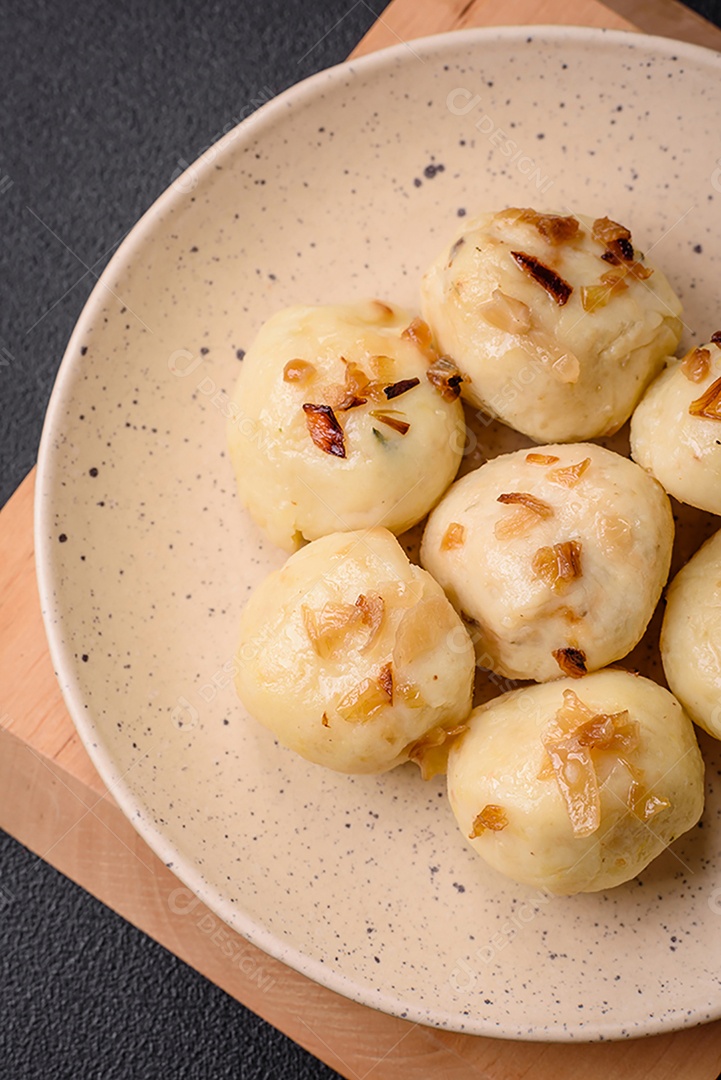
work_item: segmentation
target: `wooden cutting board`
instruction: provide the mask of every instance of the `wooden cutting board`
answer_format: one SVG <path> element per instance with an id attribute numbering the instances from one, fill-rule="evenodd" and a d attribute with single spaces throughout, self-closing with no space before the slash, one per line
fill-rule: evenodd
<path id="1" fill-rule="evenodd" d="M 621 1077 L 625 1080 L 714 1080 L 721 1067 L 721 1022 L 672 1034 L 626 1042 L 578 1045 L 511 1042 L 443 1032 L 396 1019 L 344 999 L 265 955 L 227 928 L 188 892 L 153 854 L 120 811 L 86 755 L 63 704 L 47 650 L 35 578 L 32 526 L 33 470 L 0 514 L 0 753 L 0 827 L 246 1005 L 351 1080 L 426 1080 L 433 1075 L 449 1080 L 478 1077 L 488 1080 L 518 1080 L 531 1075 L 538 1080 L 583 1076 L 587 1080 Z M 721 48 L 721 32 L 674 0 L 573 0 L 393 0 L 354 52 L 355 56 L 419 36 L 470 26 L 551 23 L 643 30 Z"/>

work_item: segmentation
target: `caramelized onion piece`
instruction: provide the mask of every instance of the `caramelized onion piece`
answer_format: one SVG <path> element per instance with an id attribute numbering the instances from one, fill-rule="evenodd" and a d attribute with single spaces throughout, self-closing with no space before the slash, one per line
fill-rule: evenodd
<path id="1" fill-rule="evenodd" d="M 716 345 L 721 348 L 721 331 L 716 331 L 711 335 L 710 342 Z"/>
<path id="2" fill-rule="evenodd" d="M 497 501 L 506 504 L 517 504 L 513 514 L 502 518 L 495 523 L 494 534 L 497 540 L 508 540 L 524 535 L 541 520 L 551 517 L 554 510 L 546 503 L 527 493 L 513 493 L 501 494 Z"/>
<path id="3" fill-rule="evenodd" d="M 456 738 L 468 729 L 466 723 L 449 730 L 442 727 L 436 727 L 411 744 L 407 751 L 409 760 L 413 761 L 420 767 L 422 780 L 428 780 L 446 772 L 449 752 Z"/>
<path id="4" fill-rule="evenodd" d="M 356 634 L 360 631 L 367 632 L 367 639 L 359 651 L 364 652 L 373 646 L 380 631 L 385 611 L 384 599 L 378 594 L 361 594 L 354 604 L 339 602 L 327 602 L 318 611 L 302 604 L 301 612 L 305 629 L 316 653 L 321 659 L 330 660 L 335 659 L 341 651 L 347 649 L 349 635 Z"/>
<path id="5" fill-rule="evenodd" d="M 702 382 L 708 374 L 710 365 L 711 355 L 708 349 L 696 347 L 688 351 L 683 358 L 680 365 L 680 369 L 686 378 L 693 382 Z"/>
<path id="6" fill-rule="evenodd" d="M 629 720 L 629 715 L 627 710 L 612 714 L 596 713 L 579 698 L 575 691 L 568 689 L 563 692 L 563 704 L 556 714 L 552 727 L 548 729 L 549 737 L 564 737 L 571 733 L 583 738 L 584 744 L 606 749 L 611 748 L 599 734 L 601 727 L 596 731 L 595 725 L 599 724 L 603 725 L 609 720 L 613 726 L 613 748 L 627 750 L 636 749 L 639 741 L 639 731 L 638 724 Z"/>
<path id="7" fill-rule="evenodd" d="M 628 274 L 640 280 L 650 277 L 654 271 L 636 260 L 630 231 L 625 227 L 606 217 L 595 220 L 593 227 L 592 237 L 607 248 L 601 257 L 605 261 L 617 266 L 621 264 L 624 268 L 624 277 Z"/>
<path id="8" fill-rule="evenodd" d="M 615 735 L 615 729 L 612 718 L 607 715 L 600 714 L 584 722 L 574 733 L 579 745 L 608 750 Z"/>
<path id="9" fill-rule="evenodd" d="M 630 269 L 629 267 L 615 268 L 611 270 L 607 271 L 602 274 L 600 280 L 602 285 L 608 286 L 611 290 L 623 291 L 628 288 L 625 279 Z"/>
<path id="10" fill-rule="evenodd" d="M 573 287 L 566 281 L 553 269 L 534 256 L 520 251 L 511 251 L 511 255 L 521 270 L 529 276 L 547 292 L 557 305 L 562 306 L 566 304 L 573 291 Z"/>
<path id="11" fill-rule="evenodd" d="M 614 265 L 631 262 L 634 254 L 633 246 L 631 240 L 624 237 L 620 237 L 607 243 L 606 250 L 601 257 L 606 261 Z"/>
<path id="12" fill-rule="evenodd" d="M 364 404 L 367 399 L 377 401 L 382 400 L 382 387 L 379 382 L 370 380 L 365 371 L 354 362 L 346 361 L 345 384 L 345 394 L 347 399 L 362 398 Z M 343 408 L 343 403 L 338 407 Z"/>
<path id="13" fill-rule="evenodd" d="M 607 249 L 600 257 L 617 269 L 612 272 L 619 275 L 615 280 L 624 281 L 626 277 L 630 276 L 640 280 L 644 280 L 648 278 L 653 274 L 653 270 L 642 263 L 631 258 L 626 259 L 620 251 L 616 252 Z M 607 276 L 603 275 L 602 280 Z"/>
<path id="14" fill-rule="evenodd" d="M 383 354 L 377 354 L 369 357 L 369 363 L 377 382 L 384 386 L 393 381 L 395 372 L 395 359 Z M 376 383 L 371 384 L 375 387 Z M 379 396 L 378 400 L 382 400 Z"/>
<path id="15" fill-rule="evenodd" d="M 586 656 L 583 651 L 574 647 L 565 647 L 553 651 L 552 654 L 563 674 L 573 678 L 579 678 L 587 673 L 586 662 Z"/>
<path id="16" fill-rule="evenodd" d="M 380 670 L 378 677 L 378 683 L 387 696 L 390 703 L 393 704 L 394 690 L 393 670 L 392 663 L 388 662 Z"/>
<path id="17" fill-rule="evenodd" d="M 285 364 L 283 372 L 283 381 L 291 383 L 304 383 L 308 381 L 316 371 L 315 366 L 311 363 L 302 359 L 292 359 Z"/>
<path id="18" fill-rule="evenodd" d="M 355 603 L 355 607 L 360 613 L 361 621 L 369 630 L 368 640 L 359 651 L 364 652 L 371 648 L 375 642 L 381 629 L 385 613 L 385 603 L 383 597 L 378 593 L 360 594 Z"/>
<path id="19" fill-rule="evenodd" d="M 576 464 L 552 469 L 547 475 L 547 479 L 553 483 L 570 488 L 575 487 L 590 466 L 591 462 L 591 458 L 587 458 Z"/>
<path id="20" fill-rule="evenodd" d="M 621 276 L 617 280 L 623 280 L 629 275 L 639 280 L 645 280 L 653 274 L 653 269 L 646 266 L 641 262 L 634 259 L 628 252 L 634 250 L 631 248 L 621 247 L 622 242 L 618 240 L 611 250 L 606 250 L 600 257 L 618 270 L 613 271 Z"/>
<path id="21" fill-rule="evenodd" d="M 627 241 L 631 242 L 631 232 L 625 227 L 607 217 L 603 217 L 595 220 L 592 227 L 592 238 L 607 247 L 619 240 L 623 242 Z"/>
<path id="22" fill-rule="evenodd" d="M 432 597 L 420 601 L 404 613 L 397 627 L 393 656 L 397 669 L 404 670 L 422 655 L 436 648 L 442 635 L 449 630 L 449 617 L 448 602 L 442 597 Z"/>
<path id="23" fill-rule="evenodd" d="M 428 380 L 445 400 L 453 401 L 460 395 L 463 376 L 455 363 L 449 356 L 441 356 L 436 358 L 427 370 L 426 375 Z"/>
<path id="24" fill-rule="evenodd" d="M 360 394 L 364 392 L 365 388 L 369 384 L 369 379 L 365 371 L 357 364 L 353 361 L 348 361 L 343 358 L 345 365 L 345 387 L 347 392 Z"/>
<path id="25" fill-rule="evenodd" d="M 474 819 L 469 839 L 474 839 L 478 837 L 487 830 L 498 832 L 504 830 L 508 825 L 508 819 L 505 811 L 501 806 L 494 804 L 487 804 Z"/>
<path id="26" fill-rule="evenodd" d="M 316 653 L 322 659 L 333 659 L 346 642 L 347 636 L 358 626 L 363 616 L 354 604 L 328 602 L 319 611 L 302 604 L 301 613 L 305 629 Z"/>
<path id="27" fill-rule="evenodd" d="M 596 714 L 578 698 L 573 690 L 563 692 L 563 704 L 542 736 L 542 741 L 546 754 L 538 779 L 549 779 L 553 775 L 563 798 L 575 835 L 580 837 L 592 834 L 600 825 L 600 793 L 592 751 L 627 751 L 637 748 L 639 739 L 638 723 L 629 721 L 628 711 L 612 714 Z M 632 788 L 636 781 L 636 772 L 625 759 L 619 756 L 619 760 L 632 771 Z"/>
<path id="28" fill-rule="evenodd" d="M 580 724 L 574 733 L 580 744 L 597 750 L 629 751 L 637 748 L 639 743 L 639 728 L 637 722 L 629 720 L 628 710 L 613 714 L 598 714 Z"/>
<path id="29" fill-rule="evenodd" d="M 623 710 L 622 712 L 611 715 L 615 729 L 615 734 L 612 748 L 616 751 L 620 750 L 629 751 L 637 749 L 640 743 L 640 731 L 639 724 L 635 721 L 631 721 L 627 710 Z"/>
<path id="30" fill-rule="evenodd" d="M 642 792 L 643 773 L 625 757 L 619 757 L 619 762 L 624 766 L 630 777 L 630 782 L 626 797 L 626 804 L 629 810 L 635 812 L 636 803 Z"/>
<path id="31" fill-rule="evenodd" d="M 364 370 L 353 361 L 349 361 L 341 357 L 345 365 L 345 376 L 343 385 L 334 385 L 326 389 L 324 395 L 326 402 L 333 408 L 342 411 L 347 411 L 365 404 L 370 399 L 376 401 L 384 400 L 382 383 L 371 380 Z M 380 357 L 375 357 L 371 360 L 380 360 Z"/>
<path id="32" fill-rule="evenodd" d="M 580 746 L 572 736 L 565 739 L 547 743 L 545 746 L 559 790 L 564 801 L 575 836 L 582 837 L 590 835 L 600 827 L 600 795 L 596 773 L 589 748 Z"/>
<path id="33" fill-rule="evenodd" d="M 525 303 L 504 293 L 497 288 L 492 291 L 491 298 L 483 303 L 478 307 L 478 314 L 490 325 L 502 331 L 513 334 L 525 335 L 530 331 L 532 323 L 530 310 Z"/>
<path id="34" fill-rule="evenodd" d="M 537 549 L 532 564 L 534 574 L 552 588 L 556 592 L 561 591 L 564 586 L 582 575 L 581 562 L 581 553 L 582 547 L 580 542 L 572 540 Z"/>
<path id="35" fill-rule="evenodd" d="M 512 492 L 499 495 L 497 501 L 503 504 L 520 504 L 532 511 L 541 518 L 546 519 L 552 517 L 554 513 L 553 509 L 549 504 L 529 493 L 517 492 Z"/>
<path id="36" fill-rule="evenodd" d="M 542 759 L 542 763 L 537 775 L 537 780 L 546 780 L 551 779 L 555 776 L 553 765 L 548 754 L 544 748 Z"/>
<path id="37" fill-rule="evenodd" d="M 595 220 L 592 227 L 592 238 L 605 245 L 607 245 L 617 239 L 631 240 L 631 232 L 625 227 L 607 217 L 603 217 Z"/>
<path id="38" fill-rule="evenodd" d="M 425 703 L 417 687 L 407 682 L 394 683 L 394 696 L 410 709 L 422 708 Z"/>
<path id="39" fill-rule="evenodd" d="M 313 443 L 326 453 L 342 458 L 346 457 L 344 435 L 332 408 L 326 405 L 306 403 L 302 406 L 306 416 L 306 421 L 309 433 Z"/>
<path id="40" fill-rule="evenodd" d="M 613 270 L 602 275 L 600 285 L 584 286 L 580 290 L 583 309 L 588 312 L 592 312 L 606 306 L 614 294 L 627 290 L 628 286 L 625 281 L 626 272 L 622 270 Z"/>
<path id="41" fill-rule="evenodd" d="M 721 420 L 721 377 L 712 383 L 702 395 L 691 403 L 688 410 L 690 415 L 701 418 L 716 420 Z"/>
<path id="42" fill-rule="evenodd" d="M 578 220 L 574 217 L 540 213 L 532 209 L 523 209 L 516 220 L 534 225 L 542 237 L 548 242 L 554 245 L 558 245 L 573 239 L 578 235 L 580 228 Z"/>
<path id="43" fill-rule="evenodd" d="M 527 463 L 547 466 L 557 463 L 560 459 L 556 456 L 537 453 L 531 453 L 527 454 L 525 459 Z"/>
<path id="44" fill-rule="evenodd" d="M 380 709 L 389 704 L 389 697 L 385 688 L 375 679 L 364 679 L 345 694 L 337 703 L 336 710 L 343 719 L 351 723 L 363 723 L 369 720 L 378 713 Z"/>
<path id="45" fill-rule="evenodd" d="M 625 227 L 607 217 L 595 219 L 592 229 L 592 237 L 607 248 L 603 257 L 610 262 L 630 262 L 634 260 L 635 255 L 630 231 Z"/>
<path id="46" fill-rule="evenodd" d="M 462 547 L 465 541 L 465 527 L 459 523 L 451 522 L 443 535 L 440 545 L 440 550 L 444 551 L 456 549 Z"/>
<path id="47" fill-rule="evenodd" d="M 358 397 L 354 395 L 346 395 L 336 407 L 342 411 L 348 411 L 366 404 L 368 399 L 363 397 Z"/>
<path id="48" fill-rule="evenodd" d="M 594 713 L 578 696 L 574 690 L 566 689 L 563 693 L 563 703 L 555 716 L 552 726 L 547 729 L 547 736 L 552 737 L 562 737 L 577 730 L 582 724 L 594 717 Z"/>
<path id="49" fill-rule="evenodd" d="M 620 763 L 626 768 L 631 780 L 626 798 L 626 804 L 631 812 L 643 822 L 646 823 L 658 813 L 671 806 L 671 802 L 667 798 L 655 795 L 646 788 L 642 771 L 635 766 L 625 757 L 619 757 Z"/>
<path id="50" fill-rule="evenodd" d="M 639 261 L 634 261 L 626 265 L 627 267 L 628 273 L 633 277 L 639 280 L 645 280 L 651 276 L 654 271 Z"/>
<path id="51" fill-rule="evenodd" d="M 665 809 L 670 808 L 671 802 L 666 798 L 647 793 L 638 801 L 634 807 L 634 812 L 645 824 L 658 813 Z"/>
<path id="52" fill-rule="evenodd" d="M 402 380 L 384 387 L 383 392 L 388 400 L 393 399 L 405 393 L 420 384 L 420 379 L 416 377 Z"/>
<path id="53" fill-rule="evenodd" d="M 407 421 L 400 419 L 400 417 L 389 412 L 385 412 L 378 410 L 371 410 L 370 415 L 379 421 L 397 432 L 401 435 L 405 435 L 410 429 L 410 425 Z"/>
<path id="54" fill-rule="evenodd" d="M 437 354 L 433 344 L 433 339 L 431 330 L 427 323 L 419 318 L 414 318 L 410 324 L 401 334 L 401 338 L 412 342 L 429 359 L 434 360 Z"/>

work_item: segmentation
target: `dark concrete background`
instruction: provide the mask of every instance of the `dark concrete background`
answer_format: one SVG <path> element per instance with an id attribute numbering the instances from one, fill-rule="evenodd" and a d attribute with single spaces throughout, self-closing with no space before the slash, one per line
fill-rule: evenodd
<path id="1" fill-rule="evenodd" d="M 252 101 L 276 93 L 314 71 L 343 59 L 385 6 L 384 0 L 220 0 L 192 5 L 179 0 L 51 4 L 49 0 L 11 1 L 0 8 L 0 282 L 0 506 L 35 462 L 43 415 L 66 341 L 99 272 L 126 231 L 168 185 L 180 162 L 189 162 Z M 337 1075 L 7 837 L 0 836 L 0 1077 L 10 1080 L 113 1078 L 308 1080 Z M 689 5 L 721 25 L 721 0 L 702 0 Z"/>

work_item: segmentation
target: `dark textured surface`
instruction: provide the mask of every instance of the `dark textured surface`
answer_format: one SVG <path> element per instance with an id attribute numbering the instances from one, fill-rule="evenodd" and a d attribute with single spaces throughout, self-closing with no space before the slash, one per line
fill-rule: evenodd
<path id="1" fill-rule="evenodd" d="M 84 1080 L 91 1077 L 106 1080 L 207 1080 L 224 1077 L 245 1080 L 333 1078 L 337 1075 L 176 958 L 7 837 L 1 836 L 3 945 L 0 957 L 0 1075 L 5 1080 L 46 1077 L 50 1080 Z"/>
<path id="2" fill-rule="evenodd" d="M 342 0 L 196 4 L 116 4 L 103 0 L 93 5 L 14 4 L 0 21 L 0 101 L 2 136 L 0 143 L 0 278 L 4 295 L 0 313 L 0 505 L 34 464 L 45 407 L 65 343 L 99 272 L 126 231 L 168 185 L 175 172 L 254 107 L 315 70 L 344 59 L 375 18 L 370 5 Z M 110 1078 L 220 1078 L 309 1080 L 337 1075 L 6 836 L 0 842 L 0 1076 L 9 1080 Z"/>
<path id="3" fill-rule="evenodd" d="M 121 238 L 177 172 L 253 106 L 314 71 L 344 58 L 384 5 L 383 0 L 262 1 L 189 5 L 181 3 L 51 5 L 6 3 L 0 25 L 0 114 L 3 120 L 0 147 L 0 276 L 4 296 L 0 311 L 0 506 L 34 463 L 46 401 L 68 336 L 96 277 Z M 6 836 L 0 839 L 0 1076 L 11 1078 L 222 1078 L 304 1080 L 333 1073 Z M 692 6 L 721 25 L 721 1 L 701 0 Z"/>
<path id="4" fill-rule="evenodd" d="M 694 0 L 694 2 L 685 5 L 690 7 L 699 14 L 718 25 L 721 25 L 721 0 Z"/>
<path id="5" fill-rule="evenodd" d="M 0 319 L 0 506 L 34 463 L 44 411 L 65 344 L 95 280 L 123 236 L 184 165 L 259 104 L 316 70 L 343 60 L 385 5 L 384 0 L 312 0 L 256 0 L 193 5 L 175 0 L 156 4 L 99 2 L 70 4 L 13 0 L 0 22 L 0 56 L 12 61 L 0 65 L 2 132 L 0 151 L 0 278 L 4 286 Z"/>

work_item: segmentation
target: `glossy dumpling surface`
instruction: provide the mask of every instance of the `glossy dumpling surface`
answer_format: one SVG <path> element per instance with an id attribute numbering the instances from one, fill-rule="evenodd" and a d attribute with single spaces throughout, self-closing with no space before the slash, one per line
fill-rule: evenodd
<path id="1" fill-rule="evenodd" d="M 383 528 L 359 533 L 336 533 L 312 542 L 291 556 L 283 568 L 269 576 L 252 594 L 242 614 L 236 681 L 238 694 L 252 716 L 271 730 L 283 744 L 310 760 L 342 772 L 383 772 L 411 758 L 426 768 L 433 753 L 470 713 L 475 654 L 468 634 L 439 586 L 424 570 L 411 564 L 393 535 Z"/>
<path id="2" fill-rule="evenodd" d="M 704 767 L 691 722 L 674 696 L 649 680 L 620 670 L 603 670 L 577 681 L 563 680 L 511 692 L 473 711 L 468 732 L 452 747 L 448 765 L 448 788 L 451 805 L 462 832 L 476 852 L 495 869 L 518 881 L 562 895 L 613 887 L 639 874 L 667 845 L 698 822 L 704 803 Z"/>
<path id="3" fill-rule="evenodd" d="M 544 680 L 599 669 L 626 655 L 639 642 L 657 604 L 669 570 L 674 531 L 670 502 L 659 484 L 631 460 L 592 444 L 555 444 L 496 457 L 454 484 L 431 514 L 422 540 L 421 559 L 471 626 L 480 665 L 510 678 Z"/>

